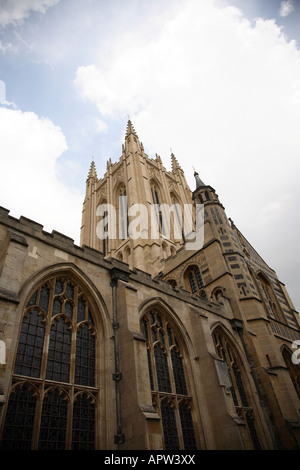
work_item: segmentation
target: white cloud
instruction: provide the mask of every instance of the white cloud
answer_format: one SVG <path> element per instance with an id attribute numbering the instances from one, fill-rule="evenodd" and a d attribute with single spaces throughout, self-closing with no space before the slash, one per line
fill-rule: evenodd
<path id="1" fill-rule="evenodd" d="M 238 9 L 232 7 L 220 8 L 211 0 L 190 0 L 182 3 L 173 17 L 165 22 L 159 33 L 151 39 L 146 35 L 128 32 L 122 39 L 111 43 L 110 58 L 104 66 L 96 63 L 78 68 L 75 82 L 83 98 L 96 104 L 102 116 L 130 116 L 148 154 L 159 153 L 168 168 L 171 147 L 184 169 L 190 186 L 194 188 L 192 167 L 195 166 L 205 182 L 215 187 L 228 212 L 250 241 L 252 237 L 258 240 L 257 248 L 276 269 L 278 246 L 286 250 L 286 263 L 296 255 L 291 252 L 296 249 L 300 260 L 297 235 L 300 229 L 298 218 L 292 218 L 295 246 L 285 247 L 283 238 L 277 241 L 277 251 L 272 250 L 269 240 L 283 234 L 277 230 L 276 205 L 270 206 L 280 191 L 284 194 L 294 191 L 289 201 L 289 213 L 298 213 L 297 202 L 299 193 L 296 178 L 300 171 L 300 136 L 298 128 L 300 120 L 300 54 L 294 41 L 288 42 L 274 20 L 257 19 L 253 26 L 246 20 Z M 266 208 L 272 207 L 272 220 L 266 226 Z M 265 223 L 265 237 L 256 228 Z M 282 215 L 284 204 L 277 210 L 278 218 Z"/>
<path id="2" fill-rule="evenodd" d="M 45 13 L 49 7 L 56 5 L 60 0 L 2 0 L 0 7 L 0 25 L 5 26 L 16 23 L 20 22 L 29 16 L 32 11 L 40 12 L 41 13 Z"/>
<path id="3" fill-rule="evenodd" d="M 96 119 L 96 131 L 100 133 L 107 133 L 108 131 L 108 129 L 107 124 L 103 121 L 99 119 Z"/>
<path id="4" fill-rule="evenodd" d="M 59 175 L 57 171 L 57 160 L 67 148 L 66 140 L 61 130 L 48 119 L 38 117 L 34 112 L 24 112 L 0 107 L 0 151 L 1 159 L 0 192 L 1 205 L 10 210 L 11 214 L 15 217 L 23 215 L 45 225 L 44 228 L 50 232 L 54 229 L 71 236 L 75 233 L 79 233 L 82 196 L 75 191 L 73 192 L 64 184 L 63 175 Z"/>
<path id="5" fill-rule="evenodd" d="M 293 4 L 291 0 L 285 0 L 287 1 L 282 1 L 281 4 L 279 14 L 281 17 L 285 17 L 289 15 L 294 9 L 294 8 Z"/>

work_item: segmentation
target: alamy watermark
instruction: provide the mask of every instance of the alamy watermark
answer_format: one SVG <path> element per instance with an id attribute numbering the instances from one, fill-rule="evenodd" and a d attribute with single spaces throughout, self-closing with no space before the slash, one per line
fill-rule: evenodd
<path id="1" fill-rule="evenodd" d="M 135 240 L 140 239 L 156 240 L 160 238 L 169 239 L 173 236 L 175 240 L 180 240 L 185 241 L 185 250 L 198 250 L 202 248 L 204 243 L 204 204 L 183 204 L 183 208 L 178 204 L 169 205 L 167 204 L 158 204 L 146 205 L 137 203 L 127 208 L 127 196 L 120 196 L 119 201 L 118 210 L 111 204 L 102 204 L 97 207 L 96 215 L 101 218 L 97 224 L 96 231 L 98 238 L 102 240 L 109 239 L 125 239 L 128 237 Z M 117 234 L 117 226 L 118 228 L 118 237 Z"/>

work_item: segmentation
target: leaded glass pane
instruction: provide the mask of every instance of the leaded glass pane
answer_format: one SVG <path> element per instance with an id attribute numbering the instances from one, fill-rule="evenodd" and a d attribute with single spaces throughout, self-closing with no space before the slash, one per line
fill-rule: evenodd
<path id="1" fill-rule="evenodd" d="M 195 449 L 197 448 L 192 418 L 190 409 L 187 403 L 185 402 L 181 402 L 179 408 L 181 424 L 182 433 L 184 442 L 184 446 L 185 450 L 190 450 Z"/>
<path id="2" fill-rule="evenodd" d="M 162 392 L 166 392 L 171 393 L 171 387 L 167 357 L 163 348 L 158 344 L 156 344 L 154 350 L 156 369 L 157 378 L 158 386 L 158 390 Z"/>
<path id="3" fill-rule="evenodd" d="M 193 294 L 194 293 L 198 290 L 197 289 L 196 284 L 193 272 L 191 270 L 189 273 L 189 278 L 190 286 Z"/>
<path id="4" fill-rule="evenodd" d="M 57 279 L 56 281 L 55 288 L 55 295 L 61 294 L 62 293 L 64 288 L 64 284 L 62 280 L 61 279 Z"/>
<path id="5" fill-rule="evenodd" d="M 84 321 L 85 319 L 85 302 L 83 298 L 81 297 L 78 301 L 78 306 L 77 321 L 78 323 Z"/>
<path id="6" fill-rule="evenodd" d="M 199 289 L 203 288 L 204 285 L 203 282 L 201 274 L 199 268 L 197 267 L 195 271 L 196 275 L 196 277 Z"/>
<path id="7" fill-rule="evenodd" d="M 67 317 L 72 321 L 73 317 L 73 306 L 71 302 L 67 301 L 65 304 L 65 310 L 64 312 Z"/>
<path id="8" fill-rule="evenodd" d="M 252 442 L 255 450 L 260 450 L 261 448 L 258 438 L 256 430 L 253 416 L 250 414 L 246 414 L 246 419 Z"/>
<path id="9" fill-rule="evenodd" d="M 43 310 L 46 314 L 48 311 L 49 300 L 50 294 L 50 289 L 47 287 L 49 286 L 45 286 L 41 288 L 40 294 L 39 305 Z"/>
<path id="10" fill-rule="evenodd" d="M 57 390 L 48 393 L 43 402 L 39 442 L 39 450 L 64 450 L 65 448 L 66 427 L 67 417 L 67 410 L 68 406 L 64 395 Z"/>
<path id="11" fill-rule="evenodd" d="M 62 312 L 62 302 L 59 298 L 55 298 L 53 302 L 52 316 L 54 316 Z"/>
<path id="12" fill-rule="evenodd" d="M 148 323 L 144 317 L 141 322 L 141 324 L 142 332 L 146 339 L 148 340 Z"/>
<path id="13" fill-rule="evenodd" d="M 241 401 L 242 406 L 247 407 L 249 406 L 248 400 L 246 394 L 240 371 L 239 370 L 235 365 L 233 368 L 233 370 L 239 394 Z"/>
<path id="14" fill-rule="evenodd" d="M 151 357 L 149 349 L 147 349 L 147 358 L 148 362 L 149 374 L 150 384 L 151 390 L 154 390 L 153 374 L 152 370 Z"/>
<path id="15" fill-rule="evenodd" d="M 45 325 L 43 321 L 43 315 L 39 313 L 38 308 L 34 308 L 26 313 L 23 319 L 16 358 L 14 373 L 17 374 L 33 377 L 39 377 L 43 352 L 43 348 L 45 329 Z"/>
<path id="16" fill-rule="evenodd" d="M 75 383 L 80 385 L 93 386 L 95 385 L 95 338 L 93 330 L 89 328 L 88 324 L 84 323 L 79 329 L 77 333 L 76 344 L 75 374 Z"/>
<path id="17" fill-rule="evenodd" d="M 55 320 L 51 328 L 50 333 L 47 367 L 46 374 L 46 378 L 51 380 L 63 382 L 69 382 L 70 357 L 71 343 L 71 334 L 70 325 L 64 321 L 63 317 L 60 317 Z"/>
<path id="18" fill-rule="evenodd" d="M 88 309 L 88 321 L 92 324 L 90 325 L 94 325 L 94 323 L 92 315 L 90 309 Z"/>
<path id="19" fill-rule="evenodd" d="M 182 361 L 182 358 L 179 353 L 174 347 L 171 351 L 172 364 L 173 368 L 173 372 L 176 390 L 176 393 L 183 395 L 187 395 L 187 390 L 184 372 Z"/>
<path id="20" fill-rule="evenodd" d="M 30 450 L 33 430 L 36 404 L 36 400 L 33 395 L 33 391 L 29 389 L 24 384 L 22 387 L 15 390 L 10 395 L 2 437 L 1 446 L 0 445 L 1 450 Z"/>
<path id="21" fill-rule="evenodd" d="M 67 283 L 66 289 L 66 293 L 68 296 L 69 297 L 73 300 L 74 300 L 74 288 L 73 284 L 69 283 Z"/>
<path id="22" fill-rule="evenodd" d="M 173 406 L 166 400 L 163 400 L 161 404 L 161 411 L 163 427 L 164 438 L 165 450 L 179 450 L 179 443 L 177 429 L 176 420 Z"/>
<path id="23" fill-rule="evenodd" d="M 95 447 L 95 406 L 90 397 L 83 395 L 75 400 L 73 408 L 73 420 L 72 443 L 72 450 L 93 450 Z"/>
<path id="24" fill-rule="evenodd" d="M 36 305 L 37 301 L 37 292 L 39 291 L 35 291 L 33 295 L 31 297 L 28 303 L 27 302 L 27 307 L 31 306 Z"/>

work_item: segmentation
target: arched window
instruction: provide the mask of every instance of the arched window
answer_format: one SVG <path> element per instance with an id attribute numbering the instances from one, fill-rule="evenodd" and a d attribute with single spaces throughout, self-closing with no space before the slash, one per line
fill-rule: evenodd
<path id="1" fill-rule="evenodd" d="M 163 229 L 164 228 L 163 225 L 162 213 L 160 209 L 160 200 L 158 190 L 155 184 L 153 182 L 151 185 L 152 200 L 155 208 L 156 219 L 159 231 L 161 232 Z"/>
<path id="2" fill-rule="evenodd" d="M 186 270 L 185 274 L 186 284 L 187 289 L 193 294 L 194 294 L 198 293 L 204 300 L 208 300 L 206 294 L 204 290 L 204 285 L 200 270 L 198 266 L 191 266 Z"/>
<path id="3" fill-rule="evenodd" d="M 105 234 L 108 230 L 109 226 L 109 213 L 107 209 L 103 214 L 103 218 L 100 222 L 101 226 L 100 232 L 101 234 Z M 102 251 L 104 256 L 106 256 L 108 254 L 109 248 L 109 237 L 107 236 L 108 237 L 102 239 Z M 104 200 L 101 203 L 101 205 L 106 205 L 108 201 Z"/>
<path id="4" fill-rule="evenodd" d="M 127 196 L 126 189 L 124 185 L 122 185 L 119 189 L 119 238 L 120 240 L 124 240 L 127 238 L 128 234 L 129 221 L 128 217 Z"/>
<path id="5" fill-rule="evenodd" d="M 231 380 L 232 384 L 231 393 L 237 415 L 243 420 L 247 428 L 248 434 L 254 449 L 260 449 L 260 445 L 255 425 L 254 411 L 250 403 L 245 385 L 245 372 L 239 356 L 235 348 L 224 333 L 221 328 L 216 328 L 213 335 L 216 351 L 220 358 L 221 359 L 226 362 Z"/>
<path id="6" fill-rule="evenodd" d="M 273 289 L 268 279 L 262 273 L 258 273 L 257 278 L 261 286 L 265 297 L 265 301 L 269 315 L 278 320 L 282 321 L 283 319 L 280 310 L 279 304 L 275 295 L 273 291 Z"/>
<path id="7" fill-rule="evenodd" d="M 191 410 L 192 406 L 192 400 L 188 393 L 187 385 L 185 375 L 182 351 L 173 330 L 171 325 L 160 311 L 153 309 L 143 316 L 141 323 L 141 329 L 147 341 L 147 350 L 149 371 L 150 385 L 152 393 L 153 404 L 161 418 L 165 449 L 197 449 Z"/>
<path id="8" fill-rule="evenodd" d="M 8 402 L 1 442 L 1 449 L 95 449 L 95 416 L 98 390 L 96 382 L 95 366 L 96 332 L 90 303 L 86 295 L 77 283 L 65 276 L 53 276 L 36 288 L 30 297 L 24 309 L 15 362 L 10 396 Z"/>

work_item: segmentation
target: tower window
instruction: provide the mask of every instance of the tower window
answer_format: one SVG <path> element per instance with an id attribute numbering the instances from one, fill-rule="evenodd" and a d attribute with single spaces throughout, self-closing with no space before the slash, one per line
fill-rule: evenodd
<path id="1" fill-rule="evenodd" d="M 127 196 L 126 189 L 123 185 L 120 189 L 119 194 L 119 237 L 122 241 L 126 239 L 128 235 L 129 221 L 128 215 Z"/>
<path id="2" fill-rule="evenodd" d="M 198 266 L 190 266 L 185 273 L 186 285 L 187 283 L 186 287 L 190 290 L 192 294 L 196 294 L 197 293 L 199 294 L 201 298 L 206 299 L 206 294 L 204 290 L 204 285 L 200 270 Z"/>

